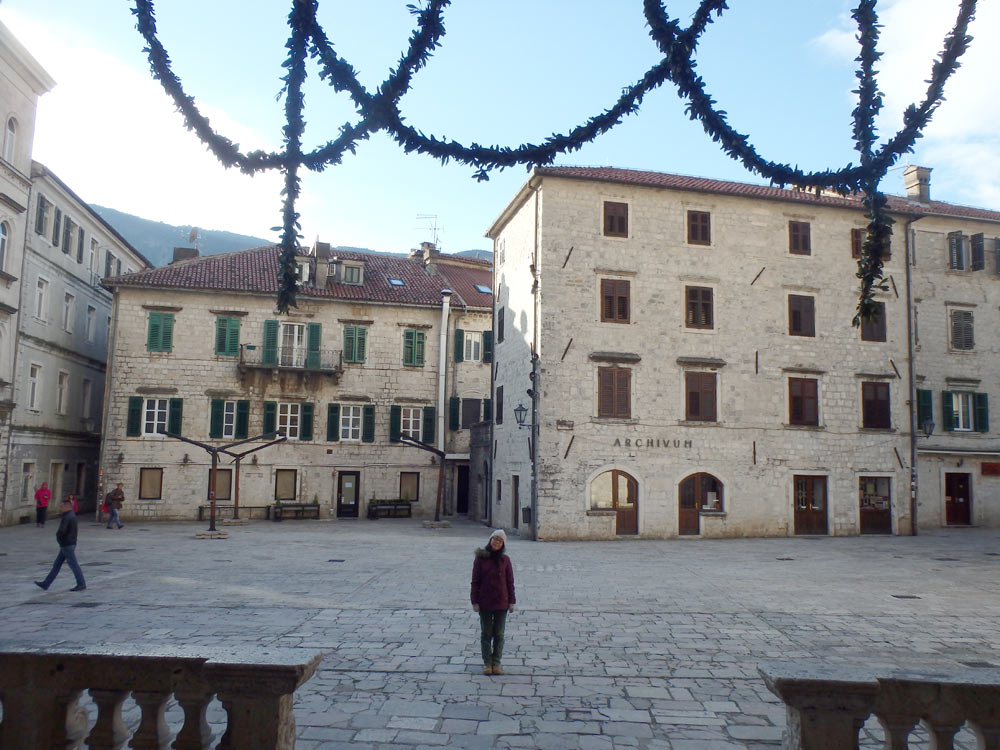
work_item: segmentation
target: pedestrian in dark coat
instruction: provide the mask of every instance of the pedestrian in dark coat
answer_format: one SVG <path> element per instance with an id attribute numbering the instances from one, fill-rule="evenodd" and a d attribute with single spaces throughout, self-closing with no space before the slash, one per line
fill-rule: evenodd
<path id="1" fill-rule="evenodd" d="M 76 516 L 69 498 L 65 498 L 61 504 L 62 518 L 56 536 L 59 547 L 59 552 L 49 573 L 43 582 L 35 581 L 36 585 L 42 589 L 47 590 L 58 574 L 64 561 L 68 563 L 76 579 L 76 586 L 70 591 L 81 591 L 87 588 L 82 571 L 77 561 L 75 553 L 78 529 Z"/>
<path id="2" fill-rule="evenodd" d="M 486 547 L 476 550 L 471 583 L 471 600 L 474 610 L 480 614 L 482 656 L 484 664 L 483 674 L 504 674 L 500 663 L 504 644 L 505 623 L 507 614 L 514 611 L 516 602 L 512 564 L 505 552 L 506 533 L 501 529 L 497 529 L 492 534 Z"/>

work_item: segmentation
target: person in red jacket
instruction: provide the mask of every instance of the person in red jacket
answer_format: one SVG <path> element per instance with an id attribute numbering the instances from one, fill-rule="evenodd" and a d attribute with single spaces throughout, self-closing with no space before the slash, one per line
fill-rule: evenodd
<path id="1" fill-rule="evenodd" d="M 514 611 L 516 602 L 512 564 L 505 552 L 506 533 L 501 529 L 497 529 L 492 534 L 486 547 L 476 550 L 471 583 L 471 600 L 473 609 L 479 613 L 481 626 L 481 644 L 484 674 L 504 674 L 500 663 L 504 644 L 505 623 L 507 614 Z"/>
<path id="2" fill-rule="evenodd" d="M 36 507 L 36 527 L 44 527 L 47 515 L 51 493 L 46 482 L 43 481 L 40 487 L 35 493 Z"/>

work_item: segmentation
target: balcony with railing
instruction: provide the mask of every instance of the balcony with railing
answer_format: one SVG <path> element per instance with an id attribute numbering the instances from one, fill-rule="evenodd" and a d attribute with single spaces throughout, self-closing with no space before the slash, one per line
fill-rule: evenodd
<path id="1" fill-rule="evenodd" d="M 311 349 L 300 347 L 279 346 L 272 348 L 241 344 L 238 365 L 241 371 L 245 371 L 254 369 L 320 373 L 337 377 L 343 371 L 341 350 Z"/>

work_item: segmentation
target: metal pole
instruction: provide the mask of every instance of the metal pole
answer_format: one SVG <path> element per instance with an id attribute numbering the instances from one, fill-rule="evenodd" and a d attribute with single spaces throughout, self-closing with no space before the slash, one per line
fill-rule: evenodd
<path id="1" fill-rule="evenodd" d="M 216 531 L 216 471 L 218 459 L 218 454 L 216 450 L 210 451 L 212 461 L 211 463 L 209 489 L 210 517 L 210 522 L 209 531 Z"/>
<path id="2" fill-rule="evenodd" d="M 238 519 L 239 499 L 239 485 L 241 456 L 237 456 L 235 462 L 235 476 L 234 499 L 234 519 Z"/>
<path id="3" fill-rule="evenodd" d="M 441 510 L 444 493 L 445 465 L 445 460 L 443 455 L 439 457 L 440 463 L 440 467 L 438 481 L 438 488 L 435 512 L 435 522 L 440 522 L 441 518 Z"/>

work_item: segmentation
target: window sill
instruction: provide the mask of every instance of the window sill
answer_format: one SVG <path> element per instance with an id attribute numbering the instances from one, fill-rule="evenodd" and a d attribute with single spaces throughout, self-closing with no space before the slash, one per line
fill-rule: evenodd
<path id="1" fill-rule="evenodd" d="M 594 508 L 586 510 L 586 515 L 592 517 L 610 517 L 617 516 L 617 511 L 613 509 L 599 509 Z"/>
<path id="2" fill-rule="evenodd" d="M 782 426 L 786 429 L 800 430 L 813 431 L 821 431 L 825 430 L 825 425 L 811 425 L 789 424 L 787 423 Z"/>
<path id="3" fill-rule="evenodd" d="M 973 355 L 977 352 L 973 349 L 961 349 L 949 348 L 949 354 L 968 355 Z"/>
<path id="4" fill-rule="evenodd" d="M 688 419 L 679 421 L 679 425 L 687 427 L 705 427 L 722 426 L 722 423 L 718 420 L 705 420 Z"/>
<path id="5" fill-rule="evenodd" d="M 638 418 L 624 417 L 591 417 L 591 423 L 600 424 L 638 424 L 639 422 Z"/>
<path id="6" fill-rule="evenodd" d="M 18 277 L 3 271 L 0 271 L 0 279 L 4 280 L 11 283 L 17 281 Z"/>
<path id="7" fill-rule="evenodd" d="M 699 512 L 700 516 L 716 517 L 721 518 L 725 517 L 727 515 L 726 511 L 722 510 L 715 510 L 713 509 L 709 510 L 701 509 Z"/>
<path id="8" fill-rule="evenodd" d="M 859 432 L 880 433 L 895 433 L 898 431 L 894 428 L 868 427 L 861 426 L 859 428 Z"/>

